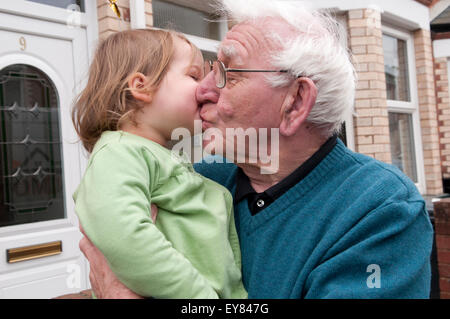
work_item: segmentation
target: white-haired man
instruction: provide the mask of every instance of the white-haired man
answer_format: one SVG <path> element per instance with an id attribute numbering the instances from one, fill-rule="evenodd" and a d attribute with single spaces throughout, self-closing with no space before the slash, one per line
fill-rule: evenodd
<path id="1" fill-rule="evenodd" d="M 256 162 L 196 164 L 197 171 L 227 187 L 234 196 L 235 219 L 241 245 L 243 282 L 251 298 L 428 298 L 430 286 L 430 257 L 432 242 L 432 228 L 422 198 L 411 181 L 396 168 L 363 155 L 351 152 L 336 136 L 341 124 L 352 110 L 355 88 L 355 74 L 348 52 L 339 39 L 339 29 L 332 18 L 300 6 L 298 2 L 222 0 L 222 10 L 235 24 L 221 44 L 217 61 L 210 64 L 212 72 L 206 75 L 197 92 L 204 129 L 213 128 L 221 132 L 226 139 L 210 141 L 209 150 L 223 149 L 227 141 L 227 128 L 279 129 L 278 147 L 268 149 L 278 156 L 279 169 L 261 173 L 269 165 L 257 158 Z M 91 264 L 91 279 L 98 296 L 106 297 L 136 297 L 111 274 L 98 251 L 86 239 L 81 245 Z"/>

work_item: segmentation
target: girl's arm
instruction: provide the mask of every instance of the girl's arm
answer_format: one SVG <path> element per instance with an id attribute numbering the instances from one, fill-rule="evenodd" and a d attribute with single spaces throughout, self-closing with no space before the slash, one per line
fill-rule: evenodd
<path id="1" fill-rule="evenodd" d="M 81 184 L 74 197 L 76 201 L 76 210 L 86 234 L 96 247 L 103 253 L 119 280 L 139 295 L 160 298 L 218 298 L 217 294 L 207 279 L 203 277 L 183 255 L 177 251 L 152 222 L 150 214 L 151 190 L 156 184 L 157 162 L 150 153 L 137 146 L 117 143 L 113 145 L 107 145 L 94 154 Z"/>
<path id="2" fill-rule="evenodd" d="M 108 264 L 106 259 L 98 248 L 94 246 L 90 240 L 86 236 L 82 230 L 82 232 L 85 236 L 80 241 L 79 245 L 80 249 L 87 259 L 90 266 L 90 270 L 89 277 L 93 293 L 97 299 L 140 299 L 144 298 L 135 293 L 118 280 L 117 276 L 113 273 Z"/>

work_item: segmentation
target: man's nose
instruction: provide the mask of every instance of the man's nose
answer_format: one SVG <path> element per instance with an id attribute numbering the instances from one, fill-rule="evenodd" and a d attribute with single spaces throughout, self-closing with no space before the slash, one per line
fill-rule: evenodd
<path id="1" fill-rule="evenodd" d="M 216 87 L 216 83 L 214 77 L 214 72 L 211 72 L 202 80 L 197 88 L 196 95 L 197 102 L 200 104 L 204 104 L 209 103 L 216 104 L 218 101 L 220 94 L 220 90 Z"/>

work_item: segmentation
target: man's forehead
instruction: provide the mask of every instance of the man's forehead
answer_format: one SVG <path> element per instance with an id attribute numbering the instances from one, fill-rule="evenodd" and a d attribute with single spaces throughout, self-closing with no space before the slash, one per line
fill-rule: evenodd
<path id="1" fill-rule="evenodd" d="M 253 60 L 266 57 L 271 51 L 275 50 L 282 49 L 278 40 L 274 41 L 276 37 L 270 37 L 268 31 L 271 29 L 281 31 L 276 34 L 285 34 L 288 28 L 286 22 L 276 18 L 267 17 L 269 18 L 263 18 L 257 21 L 247 22 L 243 22 L 235 25 L 226 35 L 219 48 L 219 56 L 224 59 L 235 60 L 245 60 L 250 57 Z M 234 61 L 237 63 L 242 61 Z"/>
<path id="2" fill-rule="evenodd" d="M 237 64 L 243 64 L 248 57 L 255 54 L 261 46 L 263 39 L 262 33 L 254 26 L 246 23 L 242 23 L 235 26 L 227 33 L 219 48 L 219 58 L 230 60 Z"/>

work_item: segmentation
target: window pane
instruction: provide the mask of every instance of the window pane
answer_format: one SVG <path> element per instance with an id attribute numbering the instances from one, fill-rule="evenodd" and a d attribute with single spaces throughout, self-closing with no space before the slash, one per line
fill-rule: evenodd
<path id="1" fill-rule="evenodd" d="M 33 67 L 25 65 L 11 65 L 0 71 L 0 172 L 0 227 L 5 226 L 64 218 L 65 214 L 64 206 L 61 143 L 59 124 L 59 105 L 57 92 L 49 78 L 41 71 Z"/>
<path id="2" fill-rule="evenodd" d="M 217 54 L 214 52 L 207 51 L 203 50 L 201 50 L 204 60 L 208 60 L 213 61 L 217 60 Z"/>
<path id="3" fill-rule="evenodd" d="M 347 136 L 346 129 L 346 123 L 342 123 L 341 127 L 341 131 L 340 129 L 338 136 L 347 147 L 348 145 L 347 146 L 347 141 L 346 134 Z"/>
<path id="4" fill-rule="evenodd" d="M 417 177 L 415 152 L 412 119 L 412 115 L 410 114 L 389 112 L 389 124 L 391 145 L 392 163 L 401 170 L 415 182 L 417 183 L 418 181 Z"/>
<path id="5" fill-rule="evenodd" d="M 153 16 L 154 26 L 158 28 L 173 29 L 188 34 L 220 41 L 220 24 L 215 22 L 210 22 L 208 21 L 216 19 L 207 13 L 196 10 L 171 3 L 157 0 L 152 0 L 153 12 Z"/>
<path id="6" fill-rule="evenodd" d="M 27 0 L 27 1 L 39 3 L 54 6 L 66 9 L 71 5 L 75 4 L 79 6 L 81 12 L 84 12 L 84 1 L 80 0 Z"/>
<path id="7" fill-rule="evenodd" d="M 386 80 L 387 98 L 389 100 L 410 101 L 410 93 L 409 80 L 408 65 L 406 41 L 395 38 L 387 35 L 383 35 L 383 41 L 384 59 Z"/>

